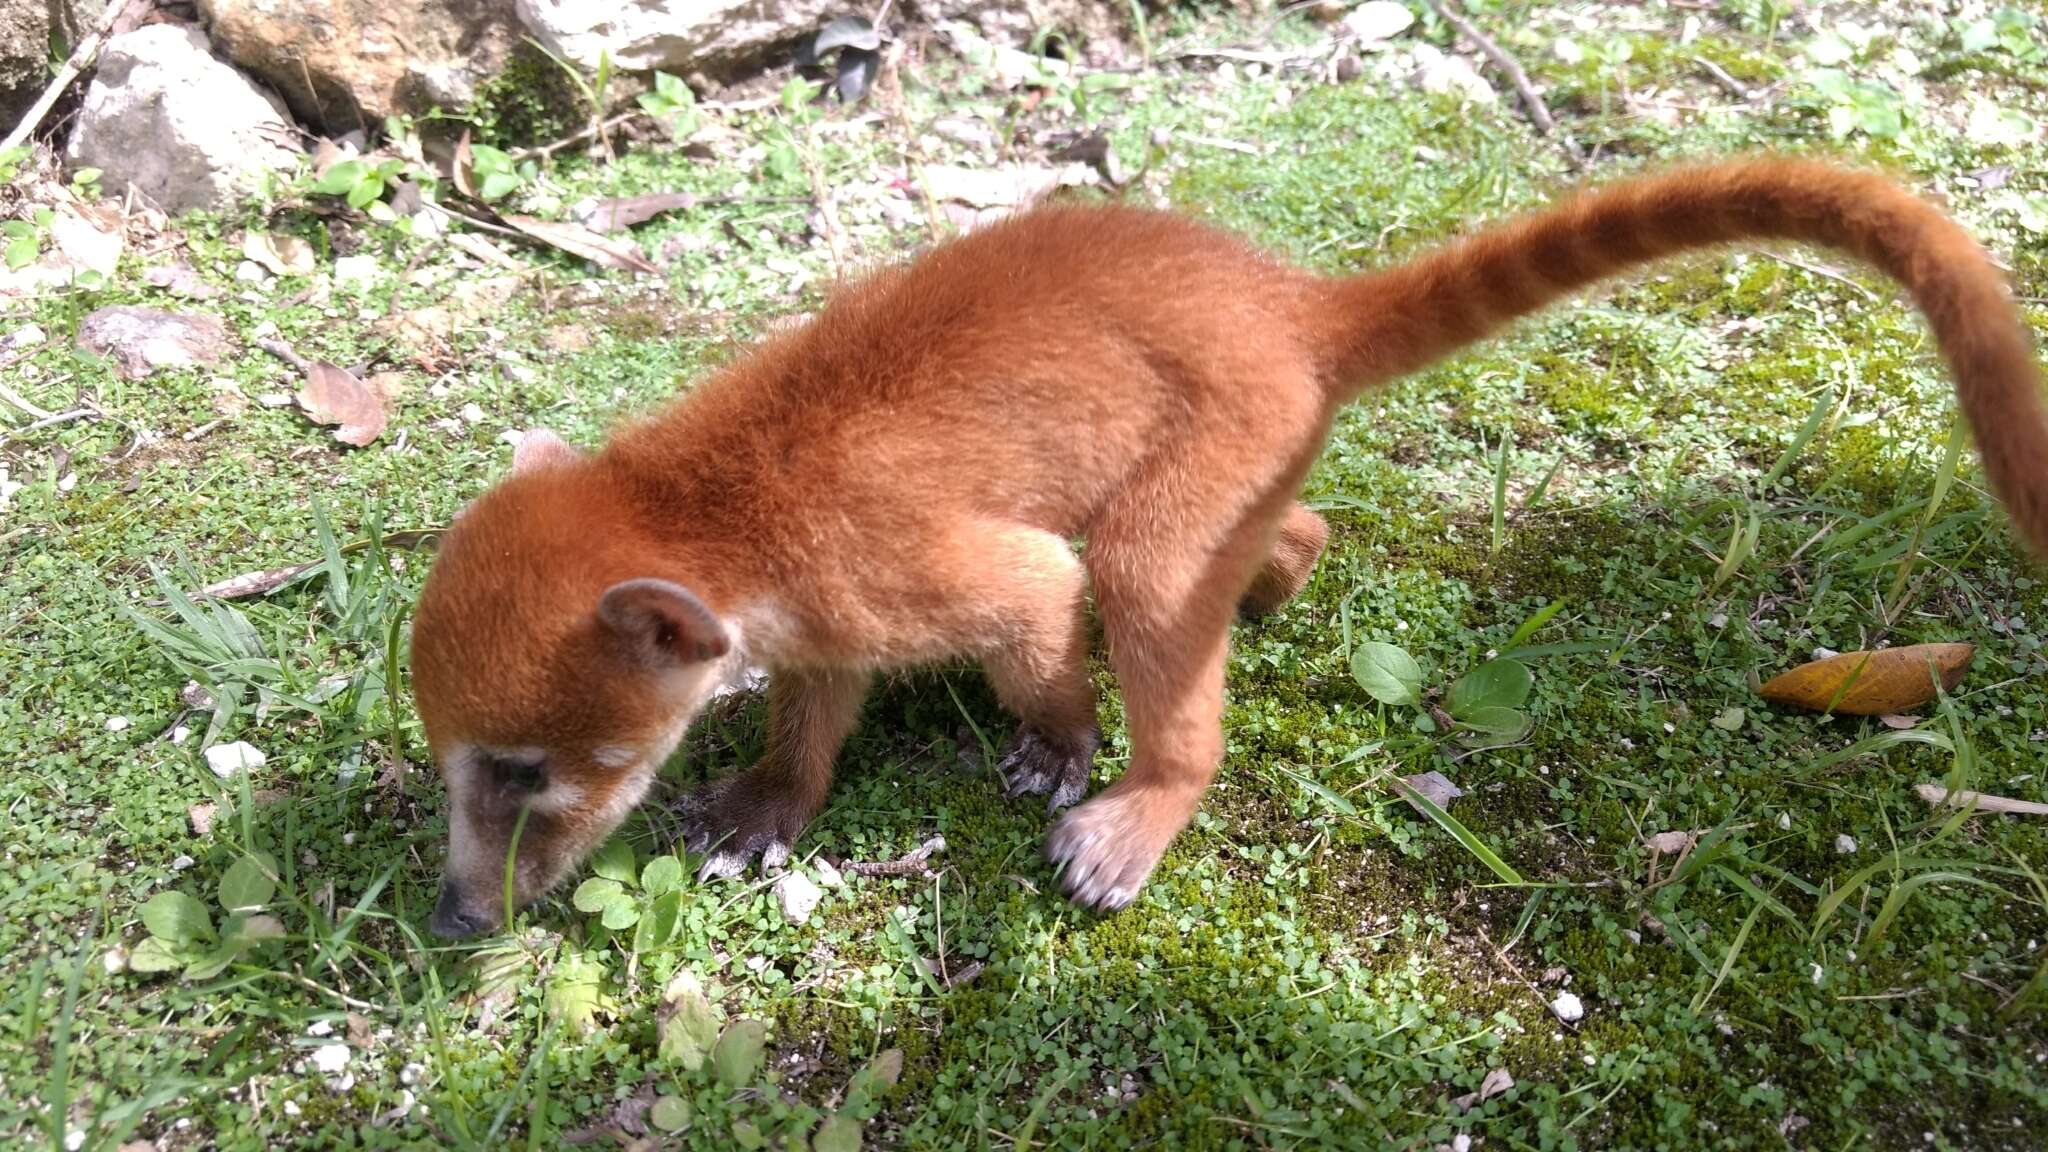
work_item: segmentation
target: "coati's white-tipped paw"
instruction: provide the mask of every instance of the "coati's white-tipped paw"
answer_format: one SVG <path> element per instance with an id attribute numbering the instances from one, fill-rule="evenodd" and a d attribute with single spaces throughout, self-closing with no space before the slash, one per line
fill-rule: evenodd
<path id="1" fill-rule="evenodd" d="M 1057 741 L 1035 729 L 1026 726 L 1013 737 L 997 769 L 1004 782 L 1004 795 L 1009 798 L 1031 795 L 1048 795 L 1047 812 L 1051 814 L 1077 803 L 1086 793 L 1095 751 L 1099 744 L 1099 735 L 1093 732 L 1073 741 Z"/>
<path id="2" fill-rule="evenodd" d="M 1115 911 L 1132 904 L 1172 840 L 1193 813 L 1193 803 L 1180 794 L 1119 784 L 1065 815 L 1050 832 L 1045 853 L 1058 869 L 1061 887 L 1076 904 L 1103 911 Z"/>

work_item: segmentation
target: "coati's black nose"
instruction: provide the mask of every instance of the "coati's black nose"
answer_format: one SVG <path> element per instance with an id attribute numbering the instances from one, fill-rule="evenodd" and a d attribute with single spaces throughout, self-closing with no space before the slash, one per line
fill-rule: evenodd
<path id="1" fill-rule="evenodd" d="M 460 891 L 444 880 L 429 926 L 435 936 L 445 939 L 461 939 L 475 935 L 489 926 L 487 920 L 464 910 Z"/>

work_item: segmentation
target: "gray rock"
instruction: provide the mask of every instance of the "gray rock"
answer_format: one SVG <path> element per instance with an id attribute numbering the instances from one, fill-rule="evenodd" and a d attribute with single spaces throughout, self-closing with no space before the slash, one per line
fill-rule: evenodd
<path id="1" fill-rule="evenodd" d="M 630 70 L 660 69 L 678 74 L 695 69 L 721 75 L 783 53 L 850 8 L 839 0 L 631 0 L 514 0 L 519 19 L 531 35 L 555 54 L 593 71 L 606 53 L 615 68 Z M 963 18 L 973 21 L 987 36 L 1023 41 L 1040 28 L 1059 27 L 1079 34 L 1084 43 L 1123 19 L 1124 5 L 1074 0 L 906 0 L 896 5 L 890 23 Z"/>
<path id="2" fill-rule="evenodd" d="M 227 57 L 277 90 L 300 118 L 334 133 L 375 126 L 387 115 L 459 107 L 476 97 L 478 84 L 500 72 L 520 44 L 520 30 L 507 0 L 421 0 L 411 4 L 384 0 L 198 0 L 216 44 Z"/>
<path id="3" fill-rule="evenodd" d="M 91 312 L 80 323 L 77 338 L 80 348 L 112 359 L 117 372 L 127 379 L 143 378 L 162 368 L 216 364 L 228 351 L 228 338 L 223 323 L 215 317 L 182 314 L 131 306 L 110 306 Z"/>
<path id="4" fill-rule="evenodd" d="M 65 155 L 69 167 L 102 169 L 101 185 L 112 195 L 122 195 L 130 185 L 167 213 L 229 206 L 265 170 L 289 166 L 297 147 L 283 111 L 274 100 L 231 67 L 212 57 L 203 35 L 191 28 L 160 23 L 109 39 L 86 94 Z"/>
<path id="5" fill-rule="evenodd" d="M 85 37 L 101 16 L 106 0 L 0 0 L 0 136 L 13 126 L 39 96 L 51 78 L 48 62 L 55 32 L 56 43 L 75 44 Z"/>

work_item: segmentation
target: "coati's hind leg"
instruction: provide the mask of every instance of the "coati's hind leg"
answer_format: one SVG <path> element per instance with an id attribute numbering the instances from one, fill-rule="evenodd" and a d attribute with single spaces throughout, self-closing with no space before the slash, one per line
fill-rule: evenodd
<path id="1" fill-rule="evenodd" d="M 1112 910 L 1131 903 L 1174 838 L 1192 817 L 1222 758 L 1224 681 L 1231 617 L 1268 552 L 1295 487 L 1280 485 L 1246 509 L 1242 494 L 1191 491 L 1187 475 L 1166 470 L 1126 492 L 1120 512 L 1105 519 L 1090 536 L 1088 565 L 1111 659 L 1122 691 L 1132 755 L 1118 782 L 1062 818 L 1048 838 L 1046 853 L 1062 869 L 1061 886 L 1078 904 Z M 1150 510 L 1176 500 L 1182 501 L 1176 517 L 1162 518 Z"/>
<path id="2" fill-rule="evenodd" d="M 1297 596 L 1306 585 L 1327 542 L 1328 528 L 1322 516 L 1296 502 L 1289 509 L 1270 553 L 1239 604 L 1239 616 L 1249 619 L 1270 614 Z"/>

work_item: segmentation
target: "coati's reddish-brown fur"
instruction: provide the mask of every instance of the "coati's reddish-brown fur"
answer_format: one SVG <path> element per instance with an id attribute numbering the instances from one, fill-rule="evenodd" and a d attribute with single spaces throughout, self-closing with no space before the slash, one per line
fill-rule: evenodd
<path id="1" fill-rule="evenodd" d="M 1120 780 L 1059 819 L 1046 846 L 1067 892 L 1086 906 L 1126 905 L 1195 809 L 1221 758 L 1225 652 L 1233 614 L 1272 609 L 1300 590 L 1326 539 L 1323 521 L 1293 501 L 1339 407 L 1577 289 L 1671 253 L 1764 236 L 1834 246 L 1874 264 L 1906 287 L 1938 338 L 1991 481 L 2025 540 L 2048 555 L 2048 427 L 2032 345 L 1995 265 L 1959 226 L 1885 177 L 1806 161 L 1766 159 L 1683 168 L 1589 192 L 1382 271 L 1334 279 L 1293 268 L 1224 233 L 1178 215 L 1123 207 L 1045 207 L 993 225 L 841 291 L 812 322 L 766 343 L 590 456 L 538 434 L 523 445 L 512 476 L 477 500 L 448 534 L 417 609 L 412 653 L 419 709 L 454 796 L 451 855 L 436 929 L 456 934 L 494 925 L 508 837 L 520 807 L 530 810 L 518 851 L 517 900 L 538 896 L 624 818 L 707 695 L 744 661 L 769 670 L 771 729 L 763 761 L 695 797 L 686 833 L 711 875 L 781 860 L 825 798 L 835 756 L 876 673 L 941 659 L 977 657 L 1021 726 L 1002 767 L 1010 792 L 1050 794 L 1055 809 L 1082 797 L 1097 741 L 1082 598 L 1092 592 L 1125 705 L 1132 754 Z"/>

